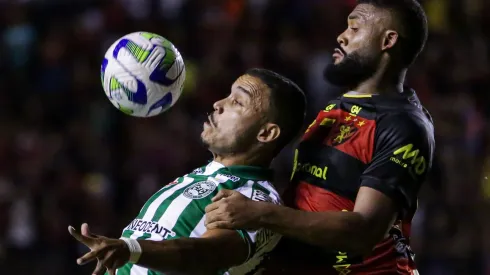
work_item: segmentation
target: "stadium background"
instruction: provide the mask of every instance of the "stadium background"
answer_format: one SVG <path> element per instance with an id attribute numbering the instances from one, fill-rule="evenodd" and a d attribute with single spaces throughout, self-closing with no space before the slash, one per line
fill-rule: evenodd
<path id="1" fill-rule="evenodd" d="M 233 79 L 251 67 L 266 67 L 287 75 L 303 87 L 309 97 L 309 122 L 317 111 L 324 107 L 327 100 L 339 94 L 339 90 L 322 81 L 321 70 L 329 60 L 336 36 L 345 28 L 346 16 L 355 3 L 351 0 L 158 0 L 82 1 L 26 0 L 22 1 L 0 1 L 1 26 L 0 89 L 0 274 L 89 274 L 92 267 L 77 267 L 74 259 L 86 250 L 68 235 L 67 226 L 88 222 L 96 233 L 116 237 L 154 191 L 177 176 L 205 163 L 212 156 L 200 147 L 199 136 L 205 112 L 210 111 L 213 102 L 228 93 Z M 483 0 L 425 0 L 424 4 L 430 20 L 430 38 L 425 51 L 410 72 L 408 81 L 434 116 L 437 139 L 437 153 L 431 178 L 421 192 L 420 208 L 413 227 L 413 244 L 422 275 L 471 275 L 490 274 L 490 179 L 490 151 L 488 134 L 490 70 L 490 20 L 484 19 L 490 10 L 490 2 Z M 101 56 L 114 40 L 127 33 L 141 30 L 156 32 L 170 39 L 184 55 L 188 72 L 184 94 L 176 106 L 168 113 L 152 119 L 137 119 L 126 116 L 113 108 L 102 92 L 99 77 Z M 286 150 L 276 163 L 279 178 L 286 183 L 291 156 Z"/>

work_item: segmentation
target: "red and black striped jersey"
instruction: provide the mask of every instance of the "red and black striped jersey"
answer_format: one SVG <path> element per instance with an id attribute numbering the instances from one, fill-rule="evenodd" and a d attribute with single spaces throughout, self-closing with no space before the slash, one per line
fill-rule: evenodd
<path id="1" fill-rule="evenodd" d="M 295 153 L 294 168 L 291 187 L 286 197 L 286 202 L 292 207 L 307 211 L 352 211 L 358 191 L 363 186 L 376 189 L 392 199 L 399 206 L 399 218 L 390 232 L 390 236 L 378 245 L 370 256 L 363 258 L 337 251 L 327 251 L 286 239 L 278 248 L 278 254 L 287 255 L 287 264 L 283 266 L 281 274 L 411 274 L 414 268 L 409 242 L 411 221 L 417 207 L 417 194 L 431 166 L 435 144 L 433 124 L 428 112 L 422 107 L 413 90 L 407 90 L 402 93 L 390 96 L 379 95 L 365 96 L 357 96 L 345 95 L 332 101 L 318 115 L 306 131 Z"/>

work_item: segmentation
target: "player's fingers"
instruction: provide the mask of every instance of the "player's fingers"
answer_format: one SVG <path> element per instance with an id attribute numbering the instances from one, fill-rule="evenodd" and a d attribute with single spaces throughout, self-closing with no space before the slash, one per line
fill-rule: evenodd
<path id="1" fill-rule="evenodd" d="M 103 266 L 103 261 L 99 260 L 97 263 L 96 267 L 92 273 L 92 275 L 102 275 L 104 274 L 106 269 L 104 265 Z"/>
<path id="2" fill-rule="evenodd" d="M 116 258 L 114 257 L 115 253 L 115 250 L 108 250 L 103 257 L 103 259 L 99 260 L 103 268 L 101 269 L 100 273 L 95 273 L 98 275 L 102 275 L 104 274 L 106 270 L 113 269 L 114 269 L 113 266 L 114 268 L 116 262 Z"/>
<path id="3" fill-rule="evenodd" d="M 123 266 L 126 262 L 126 260 L 118 259 L 114 259 L 116 260 L 113 260 L 111 265 L 106 265 L 107 268 L 110 275 L 116 275 L 116 272 L 119 267 Z"/>
<path id="4" fill-rule="evenodd" d="M 81 226 L 81 234 L 84 236 L 95 238 L 97 237 L 96 235 L 91 232 L 88 224 L 87 223 L 83 223 Z"/>
<path id="5" fill-rule="evenodd" d="M 213 211 L 219 208 L 220 204 L 219 202 L 216 202 L 212 203 L 206 206 L 205 209 L 206 214 L 208 214 Z"/>
<path id="6" fill-rule="evenodd" d="M 206 228 L 209 230 L 216 229 L 233 229 L 229 223 L 228 222 L 220 221 L 217 221 L 213 222 L 206 224 Z"/>
<path id="7" fill-rule="evenodd" d="M 213 203 L 214 202 L 218 201 L 222 199 L 230 196 L 233 195 L 234 191 L 232 190 L 225 189 L 221 189 L 212 199 Z"/>
<path id="8" fill-rule="evenodd" d="M 78 265 L 83 265 L 88 263 L 94 260 L 99 256 L 100 252 L 100 250 L 95 250 L 90 252 L 89 252 L 84 255 L 76 260 Z"/>
<path id="9" fill-rule="evenodd" d="M 216 229 L 215 224 L 216 223 L 207 223 L 207 221 L 205 225 L 207 230 L 211 230 Z"/>
<path id="10" fill-rule="evenodd" d="M 206 213 L 205 218 L 205 225 L 207 228 L 208 224 L 214 223 L 220 221 L 221 221 L 224 219 L 220 216 L 222 216 L 219 212 L 219 210 L 214 210 L 214 211 Z"/>
<path id="11" fill-rule="evenodd" d="M 69 233 L 75 238 L 75 239 L 89 247 L 93 246 L 94 242 L 94 239 L 90 237 L 81 235 L 81 234 L 76 231 L 74 227 L 70 226 L 68 228 Z"/>
<path id="12" fill-rule="evenodd" d="M 91 231 L 88 224 L 87 223 L 83 223 L 81 227 L 81 234 L 88 237 L 96 238 L 100 238 L 102 236 L 92 233 Z"/>

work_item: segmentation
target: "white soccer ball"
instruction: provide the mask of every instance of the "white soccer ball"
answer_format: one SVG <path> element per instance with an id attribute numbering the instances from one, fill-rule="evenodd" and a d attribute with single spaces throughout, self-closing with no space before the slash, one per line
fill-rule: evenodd
<path id="1" fill-rule="evenodd" d="M 167 110 L 176 103 L 182 92 L 185 76 L 185 66 L 181 55 L 175 46 L 169 41 L 159 35 L 146 32 L 136 32 L 124 36 L 116 41 L 106 52 L 101 68 L 101 81 L 106 95 L 114 106 L 126 114 L 138 117 L 149 117 L 157 115 Z"/>

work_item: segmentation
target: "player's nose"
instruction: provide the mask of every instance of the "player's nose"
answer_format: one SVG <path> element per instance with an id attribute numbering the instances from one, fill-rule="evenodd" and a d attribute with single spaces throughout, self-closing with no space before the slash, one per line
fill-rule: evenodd
<path id="1" fill-rule="evenodd" d="M 339 43 L 339 45 L 344 47 L 347 46 L 348 42 L 346 36 L 345 37 L 345 32 L 341 33 L 337 38 L 337 42 Z"/>
<path id="2" fill-rule="evenodd" d="M 219 100 L 221 101 L 216 101 L 213 105 L 214 110 L 219 114 L 221 114 L 223 111 L 223 100 Z"/>

